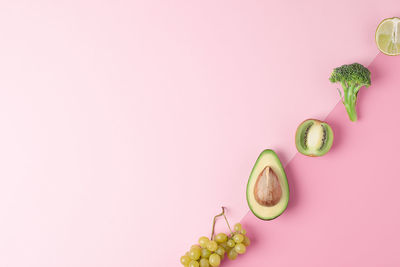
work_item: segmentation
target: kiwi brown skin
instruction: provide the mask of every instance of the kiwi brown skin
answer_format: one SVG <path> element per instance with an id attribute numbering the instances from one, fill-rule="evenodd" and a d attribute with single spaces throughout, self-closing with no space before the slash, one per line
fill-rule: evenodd
<path id="1" fill-rule="evenodd" d="M 316 155 L 311 153 L 308 153 L 300 151 L 297 145 L 297 134 L 304 123 L 308 122 L 306 121 L 311 121 L 326 125 L 330 128 L 330 138 L 328 139 L 333 140 L 330 142 L 333 142 L 334 138 L 334 133 L 330 125 L 326 122 L 321 120 L 310 118 L 305 120 L 300 123 L 296 130 L 295 139 L 295 144 L 298 151 L 300 153 L 306 156 L 313 157 L 319 157 L 325 155 L 331 148 L 332 144 L 330 144 L 330 146 L 328 150 L 324 153 L 320 155 Z"/>

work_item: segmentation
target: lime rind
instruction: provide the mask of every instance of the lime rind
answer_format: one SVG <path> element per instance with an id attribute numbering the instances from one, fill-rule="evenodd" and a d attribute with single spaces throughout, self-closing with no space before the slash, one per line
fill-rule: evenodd
<path id="1" fill-rule="evenodd" d="M 395 56 L 400 54 L 400 18 L 395 17 L 393 18 L 389 18 L 382 21 L 378 26 L 375 35 L 375 39 L 378 49 L 383 53 L 391 56 Z"/>

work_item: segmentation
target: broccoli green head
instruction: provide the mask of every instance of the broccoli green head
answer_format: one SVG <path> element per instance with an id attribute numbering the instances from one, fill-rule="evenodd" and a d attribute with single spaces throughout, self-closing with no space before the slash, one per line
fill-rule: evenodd
<path id="1" fill-rule="evenodd" d="M 343 65 L 334 69 L 331 75 L 330 80 L 332 83 L 340 82 L 341 83 L 346 83 L 348 87 L 349 86 L 359 86 L 359 87 L 363 86 L 367 87 L 370 86 L 371 82 L 370 76 L 370 72 L 367 68 L 362 65 L 358 63 L 352 63 L 354 64 L 347 65 Z"/>
<path id="2" fill-rule="evenodd" d="M 362 65 L 358 63 L 354 63 L 349 65 L 343 65 L 334 69 L 329 79 L 333 83 L 337 82 L 341 84 L 343 88 L 343 94 L 344 96 L 342 100 L 345 106 L 351 121 L 357 121 L 356 104 L 357 96 L 359 89 L 363 86 L 367 87 L 371 85 L 370 72 L 367 68 Z"/>

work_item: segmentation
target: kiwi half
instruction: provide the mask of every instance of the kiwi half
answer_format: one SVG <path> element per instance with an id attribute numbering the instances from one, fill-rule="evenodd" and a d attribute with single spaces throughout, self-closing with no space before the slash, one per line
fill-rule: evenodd
<path id="1" fill-rule="evenodd" d="M 295 141 L 297 149 L 299 152 L 307 156 L 322 156 L 326 154 L 330 150 L 333 143 L 334 135 L 331 127 L 325 122 L 318 120 L 312 119 L 308 119 L 300 124 L 297 129 L 296 134 Z"/>

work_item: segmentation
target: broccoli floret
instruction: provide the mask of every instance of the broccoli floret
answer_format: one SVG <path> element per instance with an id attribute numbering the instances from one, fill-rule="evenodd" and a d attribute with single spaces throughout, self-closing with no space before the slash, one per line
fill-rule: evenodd
<path id="1" fill-rule="evenodd" d="M 343 90 L 343 94 L 342 101 L 346 109 L 348 114 L 351 121 L 357 121 L 356 104 L 357 96 L 360 88 L 363 86 L 367 87 L 371 85 L 370 72 L 367 68 L 362 65 L 358 63 L 354 63 L 349 65 L 344 65 L 334 69 L 329 79 L 333 83 L 341 83 Z"/>

